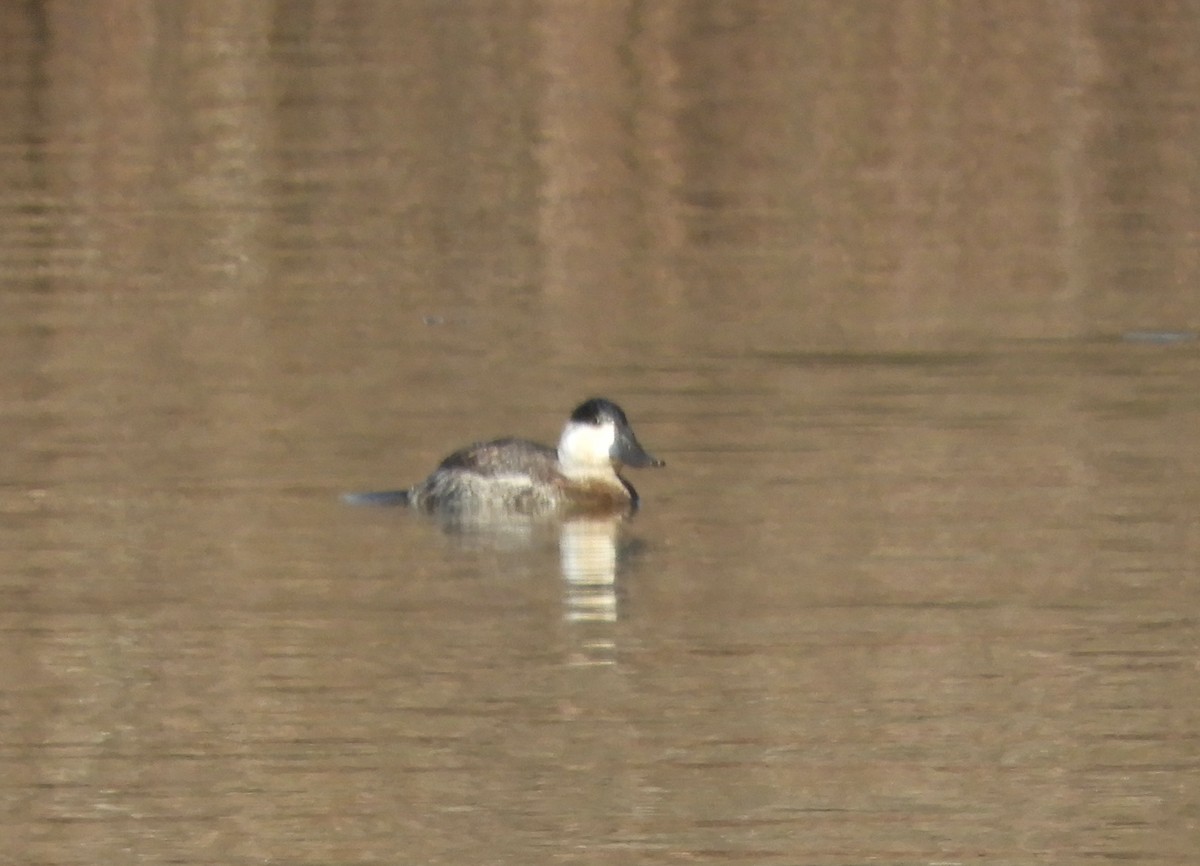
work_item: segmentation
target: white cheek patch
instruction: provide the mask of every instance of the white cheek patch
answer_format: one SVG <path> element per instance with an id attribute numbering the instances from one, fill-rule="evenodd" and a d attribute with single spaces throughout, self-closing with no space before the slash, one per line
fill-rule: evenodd
<path id="1" fill-rule="evenodd" d="M 559 460 L 567 471 L 597 469 L 611 471 L 611 451 L 616 438 L 616 427 L 611 421 L 600 425 L 595 425 L 572 423 L 565 428 L 558 447 Z"/>

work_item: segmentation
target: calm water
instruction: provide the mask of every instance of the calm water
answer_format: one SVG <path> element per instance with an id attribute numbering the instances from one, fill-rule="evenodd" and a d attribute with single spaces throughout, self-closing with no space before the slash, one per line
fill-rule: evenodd
<path id="1" fill-rule="evenodd" d="M 0 509 L 0 860 L 21 864 L 478 863 L 1028 864 L 1193 862 L 1200 833 L 1200 443 L 1200 9 L 1194 4 L 759 3 L 266 3 L 225 2 L 0 5 L 0 355 Z M 592 393 L 617 399 L 666 469 L 633 475 L 646 503 L 634 520 L 453 534 L 404 511 L 344 507 L 341 492 L 417 481 L 453 446 L 509 432 L 552 442 L 572 405 Z"/>

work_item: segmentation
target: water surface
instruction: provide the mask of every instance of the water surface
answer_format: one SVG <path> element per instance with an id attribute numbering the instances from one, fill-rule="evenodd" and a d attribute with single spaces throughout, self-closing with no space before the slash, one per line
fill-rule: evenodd
<path id="1" fill-rule="evenodd" d="M 1191 863 L 1200 812 L 1196 682 L 1200 330 L 1196 220 L 1200 32 L 1191 7 L 1072 3 L 982 10 L 977 4 L 178 3 L 4 6 L 0 91 L 0 341 L 4 446 L 0 456 L 0 829 L 14 863 L 333 863 Z M 617 399 L 665 470 L 631 474 L 645 505 L 633 520 L 462 534 L 399 510 L 345 507 L 342 492 L 413 483 L 455 446 L 506 433 L 553 441 L 571 407 L 593 393 Z"/>

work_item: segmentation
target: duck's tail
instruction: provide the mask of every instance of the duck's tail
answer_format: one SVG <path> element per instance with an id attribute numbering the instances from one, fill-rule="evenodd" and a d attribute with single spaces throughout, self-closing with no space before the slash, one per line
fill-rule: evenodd
<path id="1" fill-rule="evenodd" d="M 343 495 L 343 501 L 349 504 L 356 505 L 379 506 L 407 506 L 411 504 L 410 490 L 393 490 L 391 491 L 380 491 L 349 493 Z"/>

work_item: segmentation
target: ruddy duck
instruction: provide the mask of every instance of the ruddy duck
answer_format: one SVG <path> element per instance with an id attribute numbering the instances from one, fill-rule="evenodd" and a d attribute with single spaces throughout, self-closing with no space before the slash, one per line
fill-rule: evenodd
<path id="1" fill-rule="evenodd" d="M 634 510 L 640 500 L 634 487 L 619 474 L 622 467 L 661 467 L 665 464 L 642 449 L 622 409 L 608 399 L 591 398 L 576 407 L 562 432 L 557 449 L 522 439 L 506 438 L 470 445 L 447 456 L 426 480 L 406 490 L 351 494 L 346 497 L 351 503 L 405 505 L 438 514 L 495 514 L 610 513 Z"/>

